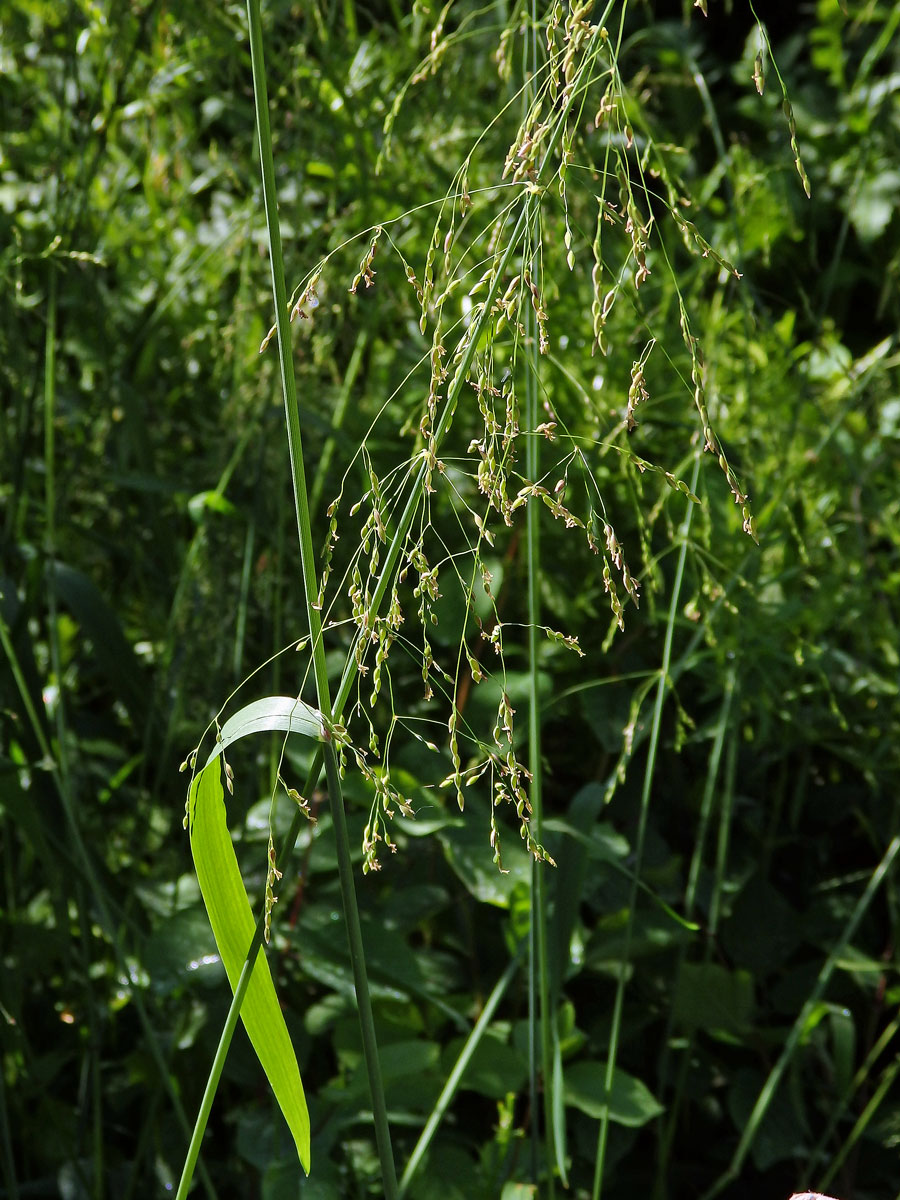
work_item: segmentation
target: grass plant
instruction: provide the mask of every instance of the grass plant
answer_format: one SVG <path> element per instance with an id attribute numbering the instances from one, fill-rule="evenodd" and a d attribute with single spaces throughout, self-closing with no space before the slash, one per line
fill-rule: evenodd
<path id="1" fill-rule="evenodd" d="M 462 335 L 453 359 L 456 364 L 441 410 L 439 389 L 448 375 L 441 332 L 442 305 L 458 284 L 450 268 L 453 224 L 443 243 L 447 277 L 443 296 L 435 300 L 436 329 L 431 353 L 431 385 L 420 431 L 424 446 L 412 459 L 412 485 L 404 503 L 397 494 L 396 530 L 390 530 L 383 479 L 379 480 L 363 447 L 371 488 L 356 506 L 372 502 L 372 516 L 365 522 L 360 548 L 368 556 L 372 593 L 363 585 L 356 558 L 349 578 L 357 632 L 353 654 L 348 655 L 337 700 L 332 709 L 321 619 L 336 532 L 338 500 L 331 505 L 326 570 L 320 583 L 316 578 L 288 320 L 317 303 L 317 288 L 328 261 L 322 262 L 288 302 L 284 283 L 259 7 L 248 7 L 265 206 L 276 318 L 263 350 L 274 333 L 279 354 L 318 711 L 325 730 L 323 755 L 334 820 L 343 898 L 385 1194 L 395 1194 L 395 1182 L 334 741 L 349 742 L 342 724 L 345 706 L 360 669 L 368 671 L 366 642 L 378 641 L 370 707 L 374 708 L 384 667 L 402 618 L 398 586 L 408 570 L 416 569 L 423 627 L 422 675 L 428 700 L 432 695 L 432 669 L 450 685 L 454 679 L 434 663 L 425 617 L 437 624 L 437 566 L 428 565 L 421 534 L 411 550 L 406 546 L 415 522 L 427 518 L 434 481 L 448 469 L 439 456 L 464 388 L 475 386 L 486 425 L 482 442 L 473 441 L 482 461 L 477 486 L 488 497 L 485 515 L 472 512 L 479 541 L 472 547 L 477 571 L 483 542 L 495 542 L 487 522 L 492 508 L 511 526 L 512 512 L 541 496 L 557 520 L 583 529 L 597 554 L 592 508 L 586 524 L 558 500 L 562 482 L 553 495 L 537 481 L 541 478 L 539 435 L 555 440 L 558 413 L 547 404 L 552 421 L 540 423 L 538 401 L 541 386 L 540 356 L 549 347 L 540 280 L 544 277 L 540 200 L 548 179 L 558 172 L 560 194 L 565 202 L 567 260 L 570 271 L 575 264 L 568 218 L 566 171 L 573 134 L 567 123 L 576 103 L 580 103 L 609 41 L 604 23 L 590 25 L 574 11 L 557 35 L 557 14 L 546 37 L 551 59 L 549 74 L 538 68 L 534 33 L 527 45 L 526 83 L 522 91 L 525 115 L 509 154 L 505 175 L 520 157 L 525 165 L 515 168 L 522 187 L 523 205 L 516 219 L 514 207 L 501 210 L 501 222 L 492 236 L 495 257 L 469 296 L 485 288 L 486 298 L 472 312 L 472 324 Z M 536 503 L 527 506 L 529 741 L 532 768 L 526 772 L 530 796 L 522 786 L 523 771 L 515 757 L 512 706 L 504 686 L 493 739 L 505 762 L 494 752 L 464 780 L 457 743 L 459 714 L 454 694 L 449 724 L 454 786 L 463 809 L 463 788 L 489 768 L 493 777 L 494 802 L 513 799 L 520 820 L 522 837 L 531 851 L 531 1102 L 536 1115 L 539 1091 L 543 1095 L 546 1184 L 552 1196 L 556 1172 L 566 1183 L 562 1099 L 555 1094 L 563 1082 L 558 1049 L 551 1033 L 546 908 L 540 870 L 542 860 L 552 861 L 542 845 L 540 702 L 537 659 L 540 628 L 540 511 Z M 377 790 L 363 845 L 367 867 L 377 867 L 377 842 L 393 847 L 384 816 L 390 817 L 392 802 L 410 817 L 412 805 L 388 783 L 388 770 L 383 775 L 366 766 L 364 753 L 355 748 L 356 762 Z M 703 424 L 705 448 L 715 451 L 743 513 L 745 531 L 754 533 L 749 507 L 710 424 L 703 391 L 703 370 L 685 305 L 679 292 L 680 325 L 691 357 L 695 401 Z M 668 660 L 661 669 L 637 845 L 624 963 L 627 964 Z M 635 288 L 649 275 L 645 257 L 650 223 L 645 228 L 620 157 L 618 175 L 636 265 Z M 513 392 L 520 354 L 525 364 L 525 485 L 513 503 L 506 494 L 518 436 L 518 402 Z M 492 397 L 504 397 L 492 381 L 493 361 L 501 345 L 498 335 L 506 324 L 514 331 L 502 442 Z M 424 286 L 408 263 L 405 272 L 421 301 L 423 334 L 430 316 L 429 299 L 434 290 L 434 254 L 439 244 L 439 219 L 424 270 Z M 625 974 L 620 974 L 606 1068 L 606 1092 L 612 1093 Z M 607 553 L 621 572 L 626 591 L 636 600 L 637 591 L 611 524 L 603 518 Z M 628 427 L 635 426 L 634 410 L 647 397 L 643 370 L 653 340 L 632 370 Z M 350 290 L 374 283 L 373 264 L 383 226 L 377 226 Z M 546 91 L 556 94 L 556 70 L 561 70 L 560 112 L 540 126 L 536 125 Z M 595 287 L 604 263 L 599 253 L 603 216 L 615 223 L 603 189 L 594 241 Z M 599 1195 L 608 1132 L 608 1107 L 601 1119 L 593 1195 Z M 594 337 L 603 349 L 603 329 L 615 291 L 594 311 Z M 623 626 L 622 608 L 605 557 L 604 578 L 616 621 Z M 687 545 L 683 542 L 666 641 L 666 654 L 671 655 L 672 624 Z M 463 187 L 442 206 L 468 203 L 468 159 L 459 177 Z M 502 624 L 495 604 L 492 644 L 503 655 Z M 698 464 L 692 489 L 669 474 L 670 483 L 694 504 Z M 458 662 L 464 650 L 477 683 L 482 672 L 470 654 L 463 631 Z M 499 829 L 492 815 L 491 842 L 500 869 Z M 616 96 L 617 68 L 612 54 L 608 95 Z M 379 615 L 389 588 L 392 611 L 386 621 Z M 369 715 L 370 751 L 378 753 L 378 740 Z M 579 651 L 577 640 L 551 631 L 556 639 Z M 480 340 L 487 334 L 490 357 L 480 360 Z M 480 566 L 485 593 L 490 597 L 489 574 Z M 585 461 L 574 438 L 571 460 Z M 506 277 L 509 266 L 522 264 L 510 283 Z M 387 545 L 382 568 L 378 542 Z M 503 242 L 503 224 L 514 225 Z M 532 1157 L 532 1173 L 538 1172 L 537 1156 Z"/>
<path id="2" fill-rule="evenodd" d="M 781 1195 L 813 1185 L 844 1196 L 896 1191 L 897 645 L 897 229 L 893 216 L 898 6 L 856 2 L 772 18 L 711 1 L 671 20 L 657 4 L 390 7 L 260 5 L 78 12 L 70 27 L 44 5 L 25 0 L 4 25 L 0 272 L 0 528 L 0 821 L 3 863 L 0 1118 L 4 1193 L 105 1196 L 202 1187 L 207 1195 L 470 1198 Z M 190 746 L 193 873 L 172 794 L 177 748 Z"/>

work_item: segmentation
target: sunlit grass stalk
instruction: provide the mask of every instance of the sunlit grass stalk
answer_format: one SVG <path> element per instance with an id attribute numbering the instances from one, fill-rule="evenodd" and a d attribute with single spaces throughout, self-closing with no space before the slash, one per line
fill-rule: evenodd
<path id="1" fill-rule="evenodd" d="M 544 1142 L 548 1175 L 547 1194 L 551 1199 L 555 1195 L 554 1162 L 558 1167 L 565 1183 L 565 1163 L 555 1147 L 553 1108 L 553 1052 L 552 1047 L 544 863 L 533 860 L 531 866 L 531 935 L 530 982 L 532 1021 L 538 1025 L 543 1096 Z M 526 531 L 527 553 L 529 743 L 530 799 L 535 840 L 543 844 L 543 815 L 541 739 L 541 707 L 539 683 L 539 654 L 541 607 L 540 596 L 540 508 L 536 503 L 527 506 Z M 533 362 L 526 378 L 526 424 L 529 432 L 526 443 L 526 473 L 531 480 L 538 480 L 540 471 L 540 438 L 534 431 L 539 423 L 537 362 Z M 530 348 L 538 355 L 534 314 L 529 310 L 526 328 L 530 333 Z M 536 1110 L 531 1119 L 538 1120 Z"/>
<path id="2" fill-rule="evenodd" d="M 559 1169 L 562 1182 L 566 1183 L 564 1150 L 555 1143 L 553 1048 L 551 1034 L 550 983 L 547 943 L 545 864 L 532 859 L 531 874 L 529 956 L 529 1049 L 533 1162 L 533 1183 L 539 1184 L 537 1157 L 539 1109 L 543 1110 L 543 1142 L 547 1176 L 546 1193 L 549 1200 L 555 1196 L 555 1169 Z M 535 841 L 543 845 L 543 788 L 539 667 L 539 646 L 541 613 L 540 506 L 532 502 L 526 509 L 528 645 L 529 746 L 530 798 Z M 534 482 L 540 478 L 539 402 L 540 358 L 535 310 L 531 304 L 526 304 L 525 317 L 527 366 L 525 375 L 526 475 Z M 531 29 L 525 40 L 524 64 L 523 115 L 533 103 L 534 83 L 538 68 L 536 4 L 531 0 Z M 540 225 L 537 211 L 533 211 L 527 233 L 533 278 L 540 279 Z M 538 1103 L 537 1053 L 539 1050 L 542 1104 Z"/>
<path id="3" fill-rule="evenodd" d="M 694 504 L 689 500 L 678 534 L 680 545 L 667 618 L 662 661 L 660 665 L 643 782 L 637 833 L 634 850 L 634 875 L 630 891 L 627 923 L 614 1003 L 604 1087 L 607 1095 L 611 1094 L 622 1022 L 627 971 L 630 956 L 648 816 L 665 698 L 670 685 L 669 672 L 671 663 L 675 628 L 688 549 L 688 537 L 692 521 Z M 598 1200 L 601 1194 L 609 1126 L 609 1108 L 608 1103 L 599 1122 L 592 1200 Z M 695 457 L 690 486 L 691 493 L 696 491 L 700 467 L 700 452 Z"/>
<path id="4" fill-rule="evenodd" d="M 264 203 L 268 235 L 279 354 L 304 591 L 310 635 L 318 706 L 327 726 L 333 717 L 320 612 L 315 606 L 317 594 L 316 569 L 302 451 L 302 442 L 292 355 L 276 191 L 259 0 L 247 0 L 254 93 Z M 386 1111 L 354 881 L 345 810 L 334 745 L 326 741 L 322 751 L 336 842 L 339 876 L 369 1086 L 384 1195 L 390 1200 L 398 1193 Z"/>
<path id="5" fill-rule="evenodd" d="M 175 1199 L 186 1200 L 200 1151 L 203 1137 L 234 1032 L 240 1015 L 240 1010 L 263 938 L 261 920 L 234 992 L 234 999 L 227 1016 L 207 1080 Z"/>

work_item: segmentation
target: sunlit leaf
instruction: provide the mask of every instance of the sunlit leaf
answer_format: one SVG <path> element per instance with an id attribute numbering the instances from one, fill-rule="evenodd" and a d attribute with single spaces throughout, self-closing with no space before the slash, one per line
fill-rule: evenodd
<path id="1" fill-rule="evenodd" d="M 237 984 L 256 928 L 227 825 L 219 764 L 210 764 L 193 780 L 190 793 L 190 839 L 197 875 L 217 945 L 233 991 Z M 258 956 L 241 1009 L 241 1018 L 294 1139 L 301 1164 L 308 1173 L 310 1165 L 310 1122 L 298 1066 L 264 953 Z"/>
<path id="2" fill-rule="evenodd" d="M 240 710 L 225 722 L 220 731 L 216 744 L 207 761 L 211 762 L 234 742 L 251 734 L 270 731 L 295 733 L 319 740 L 324 739 L 324 724 L 318 711 L 297 698 L 282 696 L 269 696 L 253 702 Z"/>

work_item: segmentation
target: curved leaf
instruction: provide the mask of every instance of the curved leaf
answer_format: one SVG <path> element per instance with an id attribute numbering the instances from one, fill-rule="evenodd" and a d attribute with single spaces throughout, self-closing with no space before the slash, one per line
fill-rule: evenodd
<path id="1" fill-rule="evenodd" d="M 255 933 L 255 923 L 227 826 L 220 768 L 217 764 L 206 766 L 191 783 L 189 811 L 191 847 L 201 891 L 206 906 L 216 943 L 233 991 L 235 989 Z M 310 1165 L 310 1121 L 297 1062 L 264 953 L 258 955 L 241 1009 L 241 1019 L 292 1134 L 302 1166 L 308 1174 Z"/>
<path id="2" fill-rule="evenodd" d="M 207 760 L 207 766 L 232 743 L 253 733 L 276 731 L 299 734 L 318 740 L 325 740 L 325 727 L 321 712 L 295 697 L 271 696 L 253 702 L 241 709 L 226 721 L 222 727 L 214 747 Z"/>

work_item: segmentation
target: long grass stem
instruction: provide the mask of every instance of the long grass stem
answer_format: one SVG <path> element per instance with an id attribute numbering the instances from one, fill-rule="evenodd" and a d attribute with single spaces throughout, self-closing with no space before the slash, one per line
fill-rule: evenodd
<path id="1" fill-rule="evenodd" d="M 264 206 L 268 233 L 279 355 L 306 608 L 311 640 L 318 707 L 327 724 L 333 717 L 320 613 L 316 605 L 316 570 L 303 459 L 302 440 L 292 355 L 275 180 L 273 150 L 268 114 L 268 99 L 259 0 L 248 0 L 251 57 Z M 384 1196 L 391 1200 L 398 1194 L 374 1026 L 343 797 L 334 747 L 329 741 L 323 748 L 327 787 L 336 836 L 339 876 L 371 1099 Z"/>
<path id="2" fill-rule="evenodd" d="M 215 1095 L 230 1046 L 231 1040 L 239 1018 L 241 1005 L 247 989 L 262 941 L 261 928 L 258 928 L 234 992 L 234 999 L 227 1015 L 204 1091 L 182 1172 L 175 1200 L 186 1200 Z"/>

